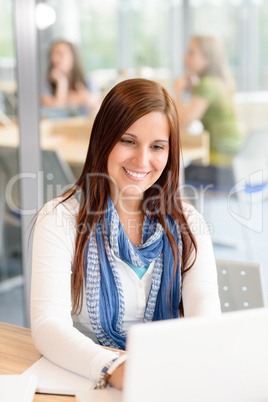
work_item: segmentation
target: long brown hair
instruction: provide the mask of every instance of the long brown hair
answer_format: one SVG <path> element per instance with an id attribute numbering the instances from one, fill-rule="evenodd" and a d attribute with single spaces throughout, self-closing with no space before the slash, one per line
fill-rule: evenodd
<path id="1" fill-rule="evenodd" d="M 196 243 L 186 220 L 183 210 L 179 187 L 180 165 L 180 147 L 178 115 L 174 101 L 165 89 L 158 83 L 144 79 L 130 79 L 117 84 L 106 96 L 94 121 L 86 160 L 82 172 L 73 189 L 67 192 L 63 202 L 75 194 L 76 189 L 80 189 L 81 193 L 79 212 L 77 218 L 77 229 L 75 245 L 75 253 L 73 263 L 72 284 L 73 312 L 80 310 L 82 302 L 84 271 L 84 258 L 85 248 L 91 232 L 99 221 L 104 225 L 104 213 L 106 209 L 110 190 L 107 163 L 110 152 L 129 127 L 140 118 L 148 113 L 157 111 L 165 114 L 169 122 L 170 130 L 170 141 L 168 162 L 158 181 L 144 193 L 144 201 L 150 219 L 161 224 L 164 229 L 172 249 L 174 264 L 173 280 L 176 272 L 178 259 L 181 259 L 182 274 L 186 271 L 186 267 L 190 254 L 196 247 Z M 178 246 L 168 227 L 166 220 L 166 213 L 176 220 L 181 229 L 183 248 L 183 253 L 180 255 Z"/>
<path id="2" fill-rule="evenodd" d="M 49 53 L 49 65 L 47 78 L 53 90 L 54 93 L 56 89 L 56 85 L 55 82 L 51 80 L 50 75 L 51 70 L 53 67 L 51 63 L 51 52 L 52 54 L 53 47 L 59 44 L 63 44 L 67 46 L 70 50 L 72 54 L 73 62 L 73 67 L 71 73 L 70 81 L 69 86 L 70 84 L 70 89 L 75 89 L 77 83 L 81 83 L 86 86 L 86 82 L 84 70 L 82 64 L 82 63 L 77 47 L 72 43 L 68 41 L 64 40 L 58 40 L 54 42 L 51 45 Z"/>

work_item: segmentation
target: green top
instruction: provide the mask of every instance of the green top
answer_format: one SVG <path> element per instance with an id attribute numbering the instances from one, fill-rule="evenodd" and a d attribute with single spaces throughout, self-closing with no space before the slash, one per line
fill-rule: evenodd
<path id="1" fill-rule="evenodd" d="M 205 130 L 210 133 L 210 163 L 214 165 L 223 166 L 229 166 L 234 155 L 239 149 L 242 143 L 242 137 L 237 125 L 237 122 L 230 95 L 224 84 L 220 79 L 210 76 L 202 78 L 197 86 L 194 87 L 193 91 L 193 95 L 202 97 L 208 101 L 209 105 L 204 115 L 201 120 Z"/>

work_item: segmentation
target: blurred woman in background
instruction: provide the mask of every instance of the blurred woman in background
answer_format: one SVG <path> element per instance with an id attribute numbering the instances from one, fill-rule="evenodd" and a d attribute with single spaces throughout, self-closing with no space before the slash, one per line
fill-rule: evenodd
<path id="1" fill-rule="evenodd" d="M 96 88 L 91 81 L 87 79 L 84 73 L 81 61 L 76 46 L 68 41 L 60 40 L 52 44 L 49 54 L 49 66 L 47 80 L 42 89 L 42 105 L 46 107 L 52 107 L 62 109 L 69 109 L 70 115 L 85 115 L 96 111 L 100 102 L 99 94 Z"/>
<path id="2" fill-rule="evenodd" d="M 220 41 L 216 38 L 208 36 L 194 36 L 190 41 L 185 59 L 186 69 L 186 74 L 175 82 L 176 99 L 180 117 L 180 124 L 181 128 L 186 130 L 194 120 L 201 120 L 205 130 L 209 132 L 210 136 L 210 166 L 197 165 L 193 164 L 186 168 L 185 173 L 186 177 L 186 181 L 197 182 L 201 182 L 207 184 L 219 184 L 225 186 L 231 185 L 233 182 L 231 168 L 230 169 L 232 159 L 241 146 L 242 140 L 241 134 L 239 130 L 232 100 L 235 89 L 234 81 L 231 75 L 226 61 L 223 47 Z M 190 92 L 191 97 L 188 103 L 184 105 L 182 103 L 182 98 L 185 91 Z"/>

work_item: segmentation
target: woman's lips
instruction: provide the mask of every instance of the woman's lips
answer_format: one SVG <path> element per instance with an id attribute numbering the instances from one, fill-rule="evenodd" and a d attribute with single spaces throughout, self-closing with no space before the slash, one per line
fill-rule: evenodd
<path id="1" fill-rule="evenodd" d="M 136 172 L 128 169 L 124 167 L 125 168 L 123 168 L 128 177 L 129 177 L 133 180 L 138 181 L 142 181 L 147 176 L 149 172 Z"/>

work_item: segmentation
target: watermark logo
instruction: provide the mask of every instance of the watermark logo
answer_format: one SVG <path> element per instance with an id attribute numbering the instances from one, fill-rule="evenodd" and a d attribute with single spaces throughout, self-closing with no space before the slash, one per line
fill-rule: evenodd
<path id="1" fill-rule="evenodd" d="M 246 178 L 241 179 L 229 192 L 228 197 L 228 210 L 233 219 L 234 219 L 239 223 L 250 230 L 258 233 L 262 232 L 263 228 L 263 208 L 264 190 L 266 189 L 266 185 L 263 179 L 263 169 L 250 174 L 247 181 Z M 233 198 L 237 198 L 239 210 L 237 212 L 233 206 Z"/>
<path id="2" fill-rule="evenodd" d="M 42 171 L 37 173 L 21 173 L 14 176 L 7 183 L 5 194 L 6 203 L 9 209 L 14 213 L 18 215 L 26 215 L 30 216 L 36 214 L 43 205 L 43 197 L 45 193 L 45 201 L 50 200 L 62 194 L 70 188 L 70 186 L 63 186 L 55 182 L 53 174 L 49 173 L 45 177 Z M 243 178 L 232 187 L 225 195 L 226 202 L 224 208 L 235 221 L 247 228 L 253 231 L 260 233 L 263 229 L 263 205 L 264 191 L 268 192 L 268 183 L 265 184 L 263 177 L 263 169 L 253 173 L 247 178 Z M 171 190 L 174 186 L 171 173 L 169 172 L 165 185 L 168 190 L 166 195 L 161 186 L 156 183 L 151 186 L 153 196 L 142 201 L 143 193 L 138 185 L 129 185 L 120 189 L 117 186 L 115 181 L 107 174 L 102 173 L 96 174 L 87 174 L 87 189 L 91 188 L 92 181 L 100 180 L 104 183 L 108 183 L 113 190 L 113 199 L 115 204 L 119 203 L 121 209 L 125 209 L 125 213 L 134 217 L 139 211 L 133 213 L 127 210 L 128 200 L 132 197 L 129 195 L 135 186 L 136 195 L 140 195 L 142 202 L 142 211 L 147 210 L 148 203 L 157 200 L 157 207 L 169 214 L 171 213 L 170 204 L 167 204 L 165 197 L 171 197 Z M 191 185 L 183 184 L 180 187 L 180 195 L 173 195 L 173 204 L 178 212 L 182 201 L 193 203 L 199 212 L 205 216 L 209 205 L 208 199 L 213 199 L 213 185 L 211 184 L 197 188 Z M 19 187 L 22 181 L 30 187 L 30 181 L 37 180 L 35 187 L 37 191 L 33 198 L 37 201 L 38 209 L 34 208 L 29 205 L 26 209 L 20 208 L 19 195 Z M 97 212 L 88 210 L 87 214 L 94 214 Z M 212 231 L 212 225 L 208 224 L 210 233 Z M 105 214 L 106 211 L 98 211 L 98 214 Z M 79 194 L 82 197 L 87 195 Z M 214 191 L 216 197 L 217 192 Z"/>

